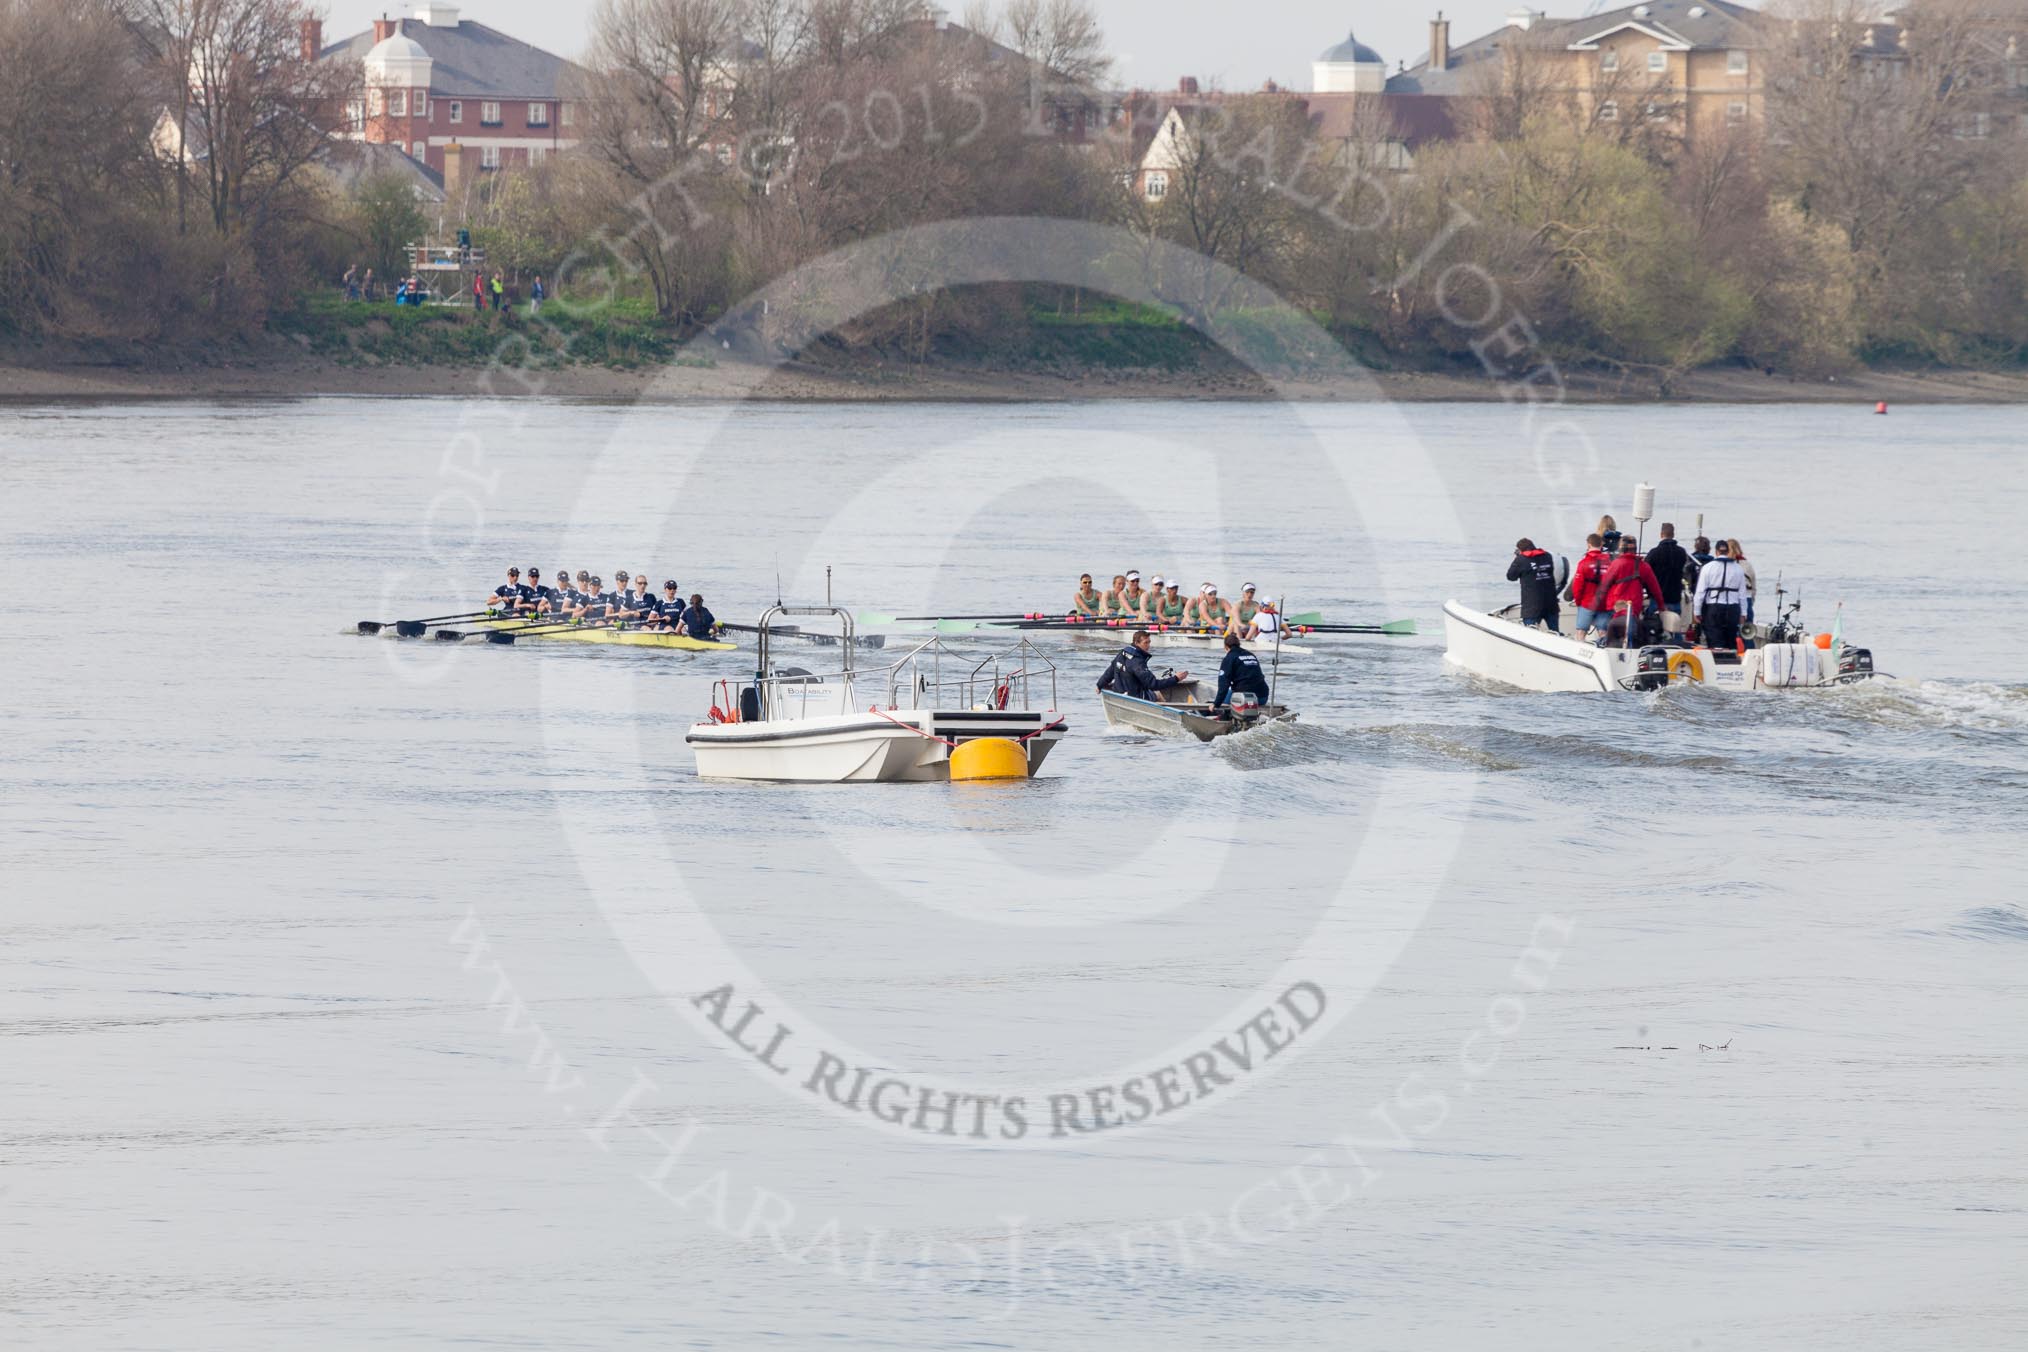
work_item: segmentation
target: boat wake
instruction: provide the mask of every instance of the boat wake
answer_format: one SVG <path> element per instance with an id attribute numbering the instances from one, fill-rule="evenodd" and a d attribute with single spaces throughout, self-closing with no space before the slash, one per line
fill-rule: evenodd
<path id="1" fill-rule="evenodd" d="M 1987 943 L 2028 943 L 2028 913 L 2018 907 L 2002 905 L 1971 908 L 1962 912 L 1950 922 L 1939 929 L 1913 931 L 1918 937 L 1952 937 Z"/>
<path id="2" fill-rule="evenodd" d="M 2016 732 L 2028 730 L 2028 687 L 1975 682 L 1895 680 L 1871 682 L 1843 692 L 1834 706 L 1839 713 L 1856 720 L 1887 727 L 1984 732 Z"/>

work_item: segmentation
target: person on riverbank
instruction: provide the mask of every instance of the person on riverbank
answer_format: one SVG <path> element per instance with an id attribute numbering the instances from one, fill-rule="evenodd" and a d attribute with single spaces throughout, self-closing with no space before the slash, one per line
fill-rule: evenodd
<path id="1" fill-rule="evenodd" d="M 342 285 L 346 300 L 350 302 L 357 302 L 360 298 L 359 273 L 358 265 L 354 264 L 348 267 L 342 278 Z"/>
<path id="2" fill-rule="evenodd" d="M 1146 629 L 1137 629 L 1131 636 L 1129 644 L 1116 655 L 1097 683 L 1097 688 L 1145 700 L 1161 691 L 1173 688 L 1190 678 L 1186 670 L 1164 677 L 1155 677 L 1149 667 L 1148 656 L 1152 648 L 1152 639 Z"/>
<path id="3" fill-rule="evenodd" d="M 1730 557 L 1730 543 L 1722 539 L 1717 542 L 1713 559 L 1702 568 L 1692 600 L 1693 614 L 1705 645 L 1715 650 L 1737 648 L 1747 586 L 1744 569 Z"/>
<path id="4" fill-rule="evenodd" d="M 1690 556 L 1676 540 L 1674 524 L 1665 522 L 1660 527 L 1660 538 L 1657 545 L 1647 553 L 1646 560 L 1661 585 L 1663 599 L 1663 608 L 1680 617 L 1683 613 L 1686 570 L 1689 566 Z"/>
<path id="5" fill-rule="evenodd" d="M 496 272 L 491 279 L 490 288 L 493 304 L 493 308 L 496 313 L 504 308 L 504 284 L 501 275 Z"/>
<path id="6" fill-rule="evenodd" d="M 547 293 L 542 276 L 536 275 L 533 279 L 530 291 L 530 311 L 531 315 L 539 314 Z"/>
<path id="7" fill-rule="evenodd" d="M 1087 573 L 1080 576 L 1078 591 L 1074 595 L 1069 615 L 1085 618 L 1100 618 L 1105 606 L 1105 595 L 1094 588 L 1092 575 Z"/>
<path id="8" fill-rule="evenodd" d="M 1572 633 L 1582 641 L 1588 641 L 1608 616 L 1604 606 L 1604 579 L 1612 561 L 1611 556 L 1605 552 L 1602 533 L 1593 533 L 1586 539 L 1587 551 L 1571 574 L 1567 593 L 1576 609 Z"/>
<path id="9" fill-rule="evenodd" d="M 485 290 L 484 273 L 475 274 L 472 293 L 475 314 L 482 313 L 485 307 Z"/>
<path id="10" fill-rule="evenodd" d="M 1514 557 L 1507 572 L 1507 581 L 1520 583 L 1521 622 L 1525 626 L 1541 625 L 1551 632 L 1558 632 L 1560 621 L 1555 557 L 1546 551 L 1538 548 L 1530 538 L 1522 537 L 1517 541 Z"/>

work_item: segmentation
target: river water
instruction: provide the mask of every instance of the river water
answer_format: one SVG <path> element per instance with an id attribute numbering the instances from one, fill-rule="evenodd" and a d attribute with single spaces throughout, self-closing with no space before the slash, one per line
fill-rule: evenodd
<path id="1" fill-rule="evenodd" d="M 2028 576 L 2009 561 L 2028 500 L 2018 409 L 1595 409 L 1177 404 L 617 407 L 559 402 L 317 401 L 16 406 L 0 410 L 0 481 L 16 617 L 4 642 L 0 819 L 0 1328 L 20 1347 L 1221 1347 L 2018 1348 L 2028 1342 L 2028 909 L 2021 884 L 2028 803 Z M 1420 638 L 1310 641 L 1279 673 L 1300 723 L 1207 748 L 1106 733 L 1091 686 L 1108 646 L 1047 639 L 1072 733 L 1029 786 L 741 787 L 698 782 L 681 735 L 752 656 L 443 645 L 351 637 L 353 621 L 463 612 L 512 564 L 674 578 L 741 622 L 781 594 L 896 615 L 1058 608 L 1081 570 L 1173 572 L 1349 620 L 1418 619 Z M 1836 621 L 1897 678 L 1862 690 L 1782 696 L 1530 696 L 1485 689 L 1443 669 L 1440 612 L 1447 595 L 1500 603 L 1516 535 L 1567 552 L 1644 477 L 1685 535 L 1701 513 L 1826 630 Z"/>

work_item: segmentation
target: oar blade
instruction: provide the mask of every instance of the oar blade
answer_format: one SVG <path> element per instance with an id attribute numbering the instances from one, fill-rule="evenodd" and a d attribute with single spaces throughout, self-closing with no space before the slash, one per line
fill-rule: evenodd
<path id="1" fill-rule="evenodd" d="M 1388 635 L 1414 636 L 1419 633 L 1417 623 L 1414 619 L 1388 621 L 1380 626 L 1381 632 Z"/>
<path id="2" fill-rule="evenodd" d="M 379 634 L 385 626 L 383 622 L 371 621 L 360 621 L 357 625 L 356 633 L 363 636 L 374 636 Z"/>
<path id="3" fill-rule="evenodd" d="M 855 617 L 857 626 L 866 627 L 881 627 L 898 623 L 897 616 L 872 612 L 861 612 Z"/>
<path id="4" fill-rule="evenodd" d="M 397 636 L 406 639 L 421 638 L 427 629 L 427 625 L 420 621 L 399 621 L 394 626 Z"/>
<path id="5" fill-rule="evenodd" d="M 1285 622 L 1289 624 L 1314 626 L 1322 623 L 1322 617 L 1320 612 L 1305 612 L 1285 617 Z"/>

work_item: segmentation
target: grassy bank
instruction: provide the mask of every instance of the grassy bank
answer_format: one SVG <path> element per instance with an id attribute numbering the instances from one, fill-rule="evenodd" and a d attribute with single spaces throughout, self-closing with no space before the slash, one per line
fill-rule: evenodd
<path id="1" fill-rule="evenodd" d="M 529 360 L 525 343 L 551 364 L 600 366 L 618 370 L 633 370 L 676 362 L 680 341 L 656 321 L 651 306 L 639 301 L 618 301 L 587 314 L 552 302 L 536 317 L 523 306 L 501 312 L 462 306 L 398 306 L 319 296 L 307 299 L 299 308 L 273 317 L 271 330 L 314 355 L 347 366 L 396 365 L 466 367 L 485 366 L 497 358 L 519 365 Z"/>

